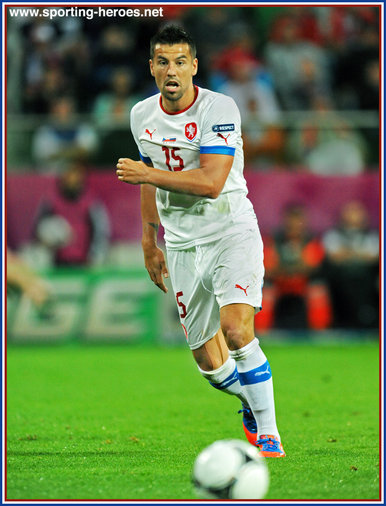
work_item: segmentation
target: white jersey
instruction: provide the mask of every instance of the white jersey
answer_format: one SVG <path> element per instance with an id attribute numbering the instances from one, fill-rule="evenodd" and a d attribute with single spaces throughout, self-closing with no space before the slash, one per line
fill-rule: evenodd
<path id="1" fill-rule="evenodd" d="M 196 169 L 200 167 L 200 153 L 228 154 L 234 157 L 233 165 L 220 195 L 215 199 L 178 193 L 157 188 L 156 201 L 160 220 L 165 230 L 165 241 L 168 249 L 187 249 L 196 245 L 208 243 L 233 232 L 242 224 L 256 224 L 256 217 L 251 203 L 247 197 L 247 188 L 243 173 L 243 154 L 239 111 L 233 99 L 222 94 L 196 87 L 196 99 L 189 107 L 176 113 L 168 113 L 163 109 L 160 94 L 148 98 L 135 105 L 131 112 L 131 129 L 139 150 L 141 159 L 146 163 L 150 163 L 156 168 L 162 170 L 176 171 Z"/>

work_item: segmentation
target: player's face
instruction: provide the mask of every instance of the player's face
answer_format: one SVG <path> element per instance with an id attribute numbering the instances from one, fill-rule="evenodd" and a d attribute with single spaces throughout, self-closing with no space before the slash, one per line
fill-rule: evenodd
<path id="1" fill-rule="evenodd" d="M 175 44 L 176 45 L 160 44 L 156 44 L 153 58 L 150 62 L 150 70 L 162 95 L 163 105 L 167 110 L 177 111 L 189 106 L 194 99 L 193 75 L 196 75 L 198 63 L 196 58 L 192 58 L 189 45 L 185 43 Z"/>

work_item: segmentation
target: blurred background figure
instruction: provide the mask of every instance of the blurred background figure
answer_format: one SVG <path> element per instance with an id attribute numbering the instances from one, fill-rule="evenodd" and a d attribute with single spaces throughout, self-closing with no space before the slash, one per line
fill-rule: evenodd
<path id="1" fill-rule="evenodd" d="M 280 117 L 279 107 L 277 101 L 269 74 L 259 61 L 252 50 L 253 46 L 253 39 L 248 34 L 245 33 L 235 36 L 232 44 L 223 51 L 218 57 L 215 63 L 215 68 L 220 74 L 217 73 L 216 79 L 218 84 L 214 83 L 216 90 L 227 95 L 232 97 L 235 101 L 240 111 L 242 125 L 248 115 L 249 109 L 248 105 L 252 99 L 257 105 L 261 121 L 270 123 L 274 123 L 278 121 Z"/>
<path id="2" fill-rule="evenodd" d="M 87 180 L 86 169 L 83 163 L 76 161 L 69 164 L 65 171 L 58 177 L 55 192 L 52 198 L 44 200 L 38 212 L 35 233 L 37 241 L 51 252 L 54 265 L 71 265 L 75 266 L 88 265 L 101 265 L 105 260 L 110 240 L 110 224 L 106 208 L 102 203 L 87 187 Z"/>
<path id="3" fill-rule="evenodd" d="M 110 73 L 109 85 L 106 90 L 97 95 L 92 110 L 93 123 L 99 130 L 98 164 L 111 165 L 111 160 L 119 158 L 122 152 L 122 145 L 130 149 L 133 142 L 130 127 L 130 114 L 132 106 L 141 99 L 141 95 L 134 92 L 134 79 L 133 72 L 126 67 L 117 67 Z"/>
<path id="4" fill-rule="evenodd" d="M 274 327 L 284 329 L 326 329 L 331 324 L 331 310 L 329 297 L 326 287 L 321 278 L 321 268 L 324 257 L 324 250 L 320 241 L 312 235 L 308 228 L 306 211 L 304 207 L 298 204 L 290 204 L 284 210 L 282 227 L 270 238 L 265 238 L 264 262 L 266 270 L 265 281 L 263 292 L 263 310 L 255 319 L 257 329 L 261 331 Z"/>
<path id="5" fill-rule="evenodd" d="M 63 93 L 69 83 L 62 70 L 61 63 L 61 56 L 58 43 L 59 37 L 59 31 L 57 25 L 40 17 L 26 22 L 21 31 L 21 38 L 20 42 L 23 46 L 22 63 L 24 74 L 23 78 L 17 87 L 18 97 L 22 103 L 22 107 L 29 112 L 41 114 L 48 113 L 49 109 L 48 99 L 56 97 L 59 91 Z M 19 109 L 19 104 L 14 103 L 15 108 Z M 23 84 L 23 93 L 20 89 L 20 84 Z M 16 82 L 16 76 L 12 79 Z M 16 91 L 12 89 L 11 94 Z M 17 58 L 17 54 L 12 55 Z"/>
<path id="6" fill-rule="evenodd" d="M 258 102 L 252 98 L 247 102 L 247 112 L 242 125 L 243 137 L 244 156 L 246 164 L 252 168 L 258 170 L 271 170 L 276 168 L 282 166 L 285 146 L 285 132 L 278 118 L 264 119 L 260 113 Z"/>
<path id="7" fill-rule="evenodd" d="M 217 77 L 214 72 L 220 70 L 223 74 L 225 69 L 218 69 L 219 64 L 222 60 L 221 55 L 225 49 L 229 46 L 229 41 L 233 39 L 235 33 L 239 34 L 245 32 L 247 28 L 243 22 L 241 13 L 239 8 L 225 9 L 221 7 L 208 6 L 203 8 L 191 9 L 184 17 L 184 24 L 191 29 L 190 31 L 197 44 L 197 53 L 200 58 L 200 65 L 199 80 L 202 84 L 210 82 L 215 90 Z"/>
<path id="8" fill-rule="evenodd" d="M 8 248 L 7 251 L 6 267 L 7 271 L 7 289 L 15 290 L 26 296 L 34 305 L 38 309 L 42 308 L 52 296 L 51 289 L 49 282 L 45 280 L 27 265 L 24 260 Z"/>
<path id="9" fill-rule="evenodd" d="M 361 173 L 365 170 L 367 149 L 366 143 L 361 134 L 357 131 L 334 110 L 329 99 L 322 95 L 315 95 L 312 101 L 313 117 L 303 121 L 289 134 L 287 145 L 289 156 L 296 165 L 306 167 L 311 173 L 322 175 L 356 175 Z"/>
<path id="10" fill-rule="evenodd" d="M 131 57 L 135 48 L 135 41 L 133 32 L 118 24 L 110 24 L 102 29 L 97 40 L 96 49 L 94 57 L 94 68 L 93 75 L 98 87 L 102 88 L 108 85 L 112 74 L 116 69 L 125 67 L 128 68 Z"/>
<path id="11" fill-rule="evenodd" d="M 233 26 L 228 40 L 223 48 L 217 54 L 212 64 L 211 77 L 214 88 L 220 83 L 228 79 L 232 79 L 237 80 L 238 63 L 242 64 L 241 70 L 244 76 L 243 80 L 250 78 L 250 69 L 253 69 L 255 75 L 257 69 L 262 66 L 261 59 L 257 56 L 256 43 L 256 38 L 248 32 L 248 26 L 239 22 Z M 247 63 L 248 67 L 244 68 Z M 240 83 L 242 81 L 240 76 Z"/>
<path id="12" fill-rule="evenodd" d="M 245 160 L 254 168 L 258 170 L 265 170 L 270 169 L 279 163 L 282 159 L 284 140 L 283 130 L 280 123 L 281 118 L 280 109 L 276 96 L 270 73 L 256 54 L 254 38 L 249 34 L 245 26 L 243 30 L 239 29 L 232 34 L 231 41 L 216 57 L 211 74 L 211 81 L 213 89 L 232 97 L 235 101 L 240 111 L 243 135 Z"/>
<path id="13" fill-rule="evenodd" d="M 347 39 L 341 39 L 334 63 L 334 87 L 336 91 L 337 103 L 340 108 L 364 111 L 379 111 L 379 103 L 380 68 L 379 57 L 379 30 L 376 10 L 370 8 L 360 9 L 356 7 L 347 10 L 341 9 L 343 17 L 350 17 L 350 23 L 344 23 L 344 26 L 351 26 L 355 28 L 354 33 Z M 376 127 L 362 128 L 361 133 L 371 147 L 368 158 L 368 163 L 375 165 L 378 161 L 379 131 Z"/>
<path id="14" fill-rule="evenodd" d="M 49 114 L 51 105 L 57 98 L 65 93 L 68 86 L 68 80 L 64 74 L 63 69 L 59 66 L 52 66 L 42 71 L 42 76 L 39 80 L 39 84 L 26 90 L 25 102 L 25 106 L 28 112 L 36 114 Z"/>
<path id="15" fill-rule="evenodd" d="M 124 126 L 128 127 L 130 123 L 130 111 L 134 104 L 138 102 L 141 98 L 132 93 L 133 78 L 130 72 L 127 68 L 123 67 L 115 70 L 111 73 L 109 88 L 106 92 L 102 93 L 97 96 L 94 104 L 92 113 L 96 124 L 110 128 L 115 128 L 119 126 Z"/>
<path id="16" fill-rule="evenodd" d="M 33 141 L 33 150 L 36 167 L 41 172 L 60 172 L 61 168 L 68 160 L 76 159 L 90 160 L 97 147 L 97 136 L 95 130 L 90 124 L 84 123 L 79 123 L 76 114 L 74 100 L 68 96 L 63 96 L 54 100 L 51 106 L 51 113 L 48 122 L 37 129 Z"/>
<path id="17" fill-rule="evenodd" d="M 336 58 L 334 64 L 334 86 L 340 91 L 337 95 L 341 107 L 354 109 L 358 108 L 366 110 L 379 108 L 378 94 L 379 88 L 379 34 L 376 11 L 370 8 L 359 9 L 355 6 L 345 9 L 334 7 L 331 18 L 335 25 L 334 36 L 335 45 L 340 49 L 336 53 Z"/>
<path id="18" fill-rule="evenodd" d="M 90 87 L 91 53 L 89 41 L 82 32 L 82 24 L 79 18 L 62 18 L 55 23 L 41 18 L 35 18 L 31 24 L 27 23 L 23 31 L 24 59 L 24 69 L 25 75 L 22 81 L 24 88 L 21 98 L 23 108 L 30 113 L 39 114 L 48 114 L 50 110 L 50 104 L 64 94 L 69 94 L 74 97 L 77 109 L 83 112 L 87 110 Z M 16 86 L 18 94 L 20 85 Z"/>
<path id="19" fill-rule="evenodd" d="M 350 201 L 343 206 L 340 215 L 339 220 L 336 227 L 326 232 L 323 238 L 323 242 L 326 253 L 326 273 L 335 313 L 335 326 L 349 328 L 376 328 L 378 324 L 379 270 L 379 239 L 377 231 L 370 228 L 369 223 L 369 215 L 364 205 L 358 201 Z"/>
<path id="20" fill-rule="evenodd" d="M 288 13 L 276 17 L 271 28 L 270 39 L 266 46 L 265 53 L 266 63 L 272 73 L 275 85 L 282 106 L 287 110 L 306 110 L 310 108 L 310 100 L 316 93 L 330 96 L 331 72 L 330 64 L 326 50 L 322 47 L 303 38 L 298 18 L 292 14 Z"/>

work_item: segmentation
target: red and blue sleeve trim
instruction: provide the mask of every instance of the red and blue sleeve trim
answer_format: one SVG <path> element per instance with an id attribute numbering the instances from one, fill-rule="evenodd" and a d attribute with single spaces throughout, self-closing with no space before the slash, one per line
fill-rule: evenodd
<path id="1" fill-rule="evenodd" d="M 200 149 L 200 153 L 205 154 L 223 154 L 227 155 L 234 156 L 235 152 L 235 148 L 231 147 L 221 146 L 201 146 Z"/>

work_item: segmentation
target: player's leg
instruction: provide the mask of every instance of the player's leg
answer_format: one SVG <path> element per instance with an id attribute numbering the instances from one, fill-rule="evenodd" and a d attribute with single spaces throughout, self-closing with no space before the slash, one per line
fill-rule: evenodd
<path id="1" fill-rule="evenodd" d="M 238 412 L 243 414 L 243 428 L 248 441 L 255 446 L 257 438 L 257 428 L 255 418 L 244 394 L 239 378 L 235 360 L 229 356 L 229 351 L 227 346 L 221 328 L 216 335 L 197 349 L 192 351 L 200 372 L 204 378 L 206 378 L 213 387 L 225 393 L 234 395 L 240 399 L 242 403 L 242 409 Z"/>
<path id="2" fill-rule="evenodd" d="M 220 327 L 219 309 L 211 284 L 211 276 L 204 273 L 214 270 L 213 248 L 207 247 L 204 253 L 202 248 L 180 251 L 168 250 L 168 266 L 171 280 L 176 299 L 181 323 L 183 327 L 188 344 L 191 349 L 199 370 L 203 377 L 207 379 L 211 386 L 225 393 L 234 395 L 240 399 L 243 405 L 243 413 L 244 429 L 248 439 L 253 445 L 256 441 L 257 431 L 255 420 L 244 395 L 239 380 L 235 360 L 231 358 Z M 205 257 L 205 262 L 201 261 Z"/>
<path id="3" fill-rule="evenodd" d="M 272 376 L 269 363 L 254 334 L 254 324 L 255 308 L 260 308 L 262 301 L 261 289 L 264 275 L 262 243 L 258 230 L 247 229 L 229 238 L 225 238 L 219 246 L 222 250 L 218 262 L 214 284 L 218 303 L 220 307 L 220 321 L 225 340 L 230 351 L 230 357 L 234 359 L 236 363 L 243 392 L 253 413 L 257 423 L 259 438 L 263 441 L 269 440 L 263 446 L 264 453 L 268 456 L 285 456 L 280 447 L 280 438 L 276 423 Z M 273 445 L 275 451 L 269 452 L 272 440 L 276 441 Z M 271 438 L 264 437 L 268 434 Z"/>
<path id="4" fill-rule="evenodd" d="M 224 306 L 220 309 L 221 326 L 230 351 L 230 355 L 236 362 L 239 375 L 239 380 L 244 394 L 256 420 L 258 431 L 258 443 L 264 456 L 271 457 L 280 457 L 285 455 L 280 442 L 280 437 L 276 422 L 272 375 L 269 362 L 259 345 L 259 341 L 254 337 L 254 309 L 251 305 L 237 303 Z"/>
<path id="5" fill-rule="evenodd" d="M 246 398 L 243 393 L 239 380 L 235 360 L 229 356 L 229 351 L 227 346 L 221 329 L 219 329 L 215 336 L 198 348 L 192 351 L 194 358 L 203 377 L 206 378 L 213 387 L 226 393 L 237 396 L 244 404 L 248 404 Z"/>

